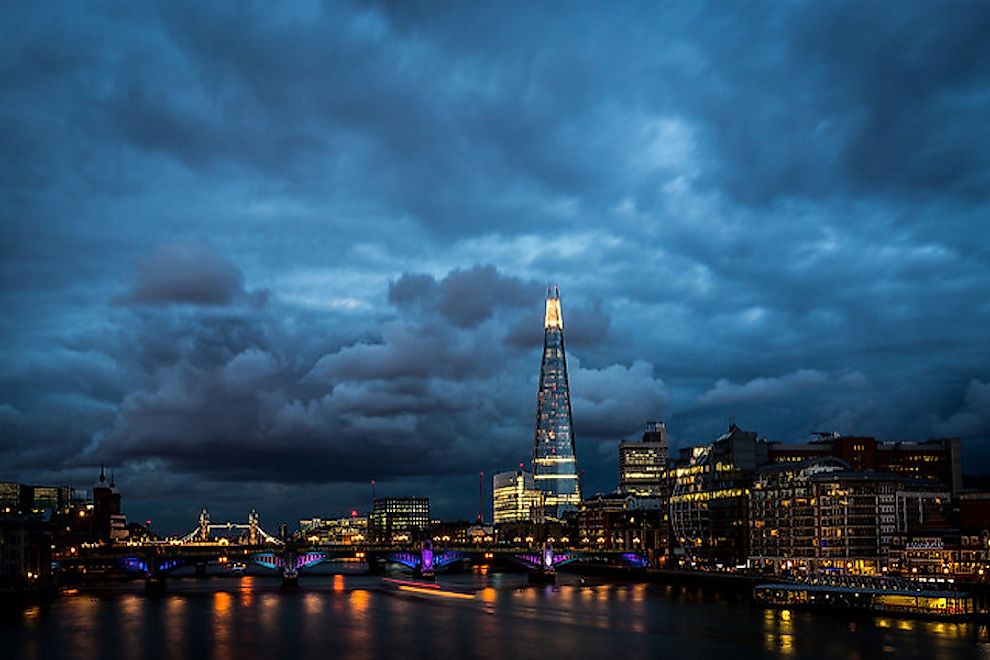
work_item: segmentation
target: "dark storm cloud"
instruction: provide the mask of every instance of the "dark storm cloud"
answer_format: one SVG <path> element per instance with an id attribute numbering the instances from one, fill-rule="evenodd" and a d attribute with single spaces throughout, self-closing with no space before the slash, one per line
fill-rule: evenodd
<path id="1" fill-rule="evenodd" d="M 487 320 L 502 306 L 521 308 L 530 305 L 538 295 L 539 285 L 499 274 L 494 265 L 477 265 L 467 270 L 456 269 L 439 281 L 428 275 L 404 273 L 397 281 L 389 283 L 389 301 L 400 306 L 424 306 L 436 309 L 445 319 L 462 328 L 471 328 Z"/>
<path id="2" fill-rule="evenodd" d="M 990 463 L 985 394 L 990 368 L 990 232 L 986 231 L 990 182 L 990 51 L 983 46 L 990 22 L 986 3 L 646 3 L 638 6 L 357 3 L 262 5 L 173 2 L 162 8 L 124 3 L 101 7 L 5 6 L 0 43 L 0 205 L 5 227 L 0 234 L 0 477 L 78 482 L 102 460 L 114 461 L 137 510 L 185 522 L 212 497 L 223 511 L 249 510 L 254 493 L 281 516 L 330 512 L 367 498 L 366 480 L 376 476 L 385 490 L 434 493 L 441 513 L 465 515 L 478 471 L 512 467 L 530 453 L 545 284 L 561 286 L 579 452 L 590 491 L 614 487 L 614 442 L 662 415 L 677 443 L 708 441 L 732 419 L 773 439 L 796 440 L 821 429 L 903 439 L 963 435 L 978 472 Z M 325 499 L 327 512 L 293 508 L 305 492 Z"/>
<path id="3" fill-rule="evenodd" d="M 239 299 L 247 299 L 250 295 L 244 290 L 243 273 L 206 245 L 198 243 L 184 243 L 160 246 L 151 254 L 140 258 L 136 262 L 136 279 L 131 290 L 117 300 L 123 304 L 160 304 L 183 303 L 198 305 L 227 305 Z M 263 304 L 266 292 L 257 292 L 251 296 L 256 303 Z"/>

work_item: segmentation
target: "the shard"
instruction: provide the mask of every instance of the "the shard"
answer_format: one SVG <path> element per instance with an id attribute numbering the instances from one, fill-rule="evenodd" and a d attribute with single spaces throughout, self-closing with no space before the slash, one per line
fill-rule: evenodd
<path id="1" fill-rule="evenodd" d="M 548 287 L 546 303 L 544 346 L 541 366 L 533 457 L 533 472 L 537 487 L 543 492 L 545 513 L 548 518 L 561 518 L 566 512 L 575 510 L 581 499 L 576 459 L 559 290 L 556 286 Z"/>

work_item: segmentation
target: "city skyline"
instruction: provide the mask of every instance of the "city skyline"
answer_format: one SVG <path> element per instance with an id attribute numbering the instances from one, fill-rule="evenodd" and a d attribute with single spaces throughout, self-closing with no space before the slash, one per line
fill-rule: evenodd
<path id="1" fill-rule="evenodd" d="M 321 10 L 170 3 L 168 8 L 9 7 L 11 71 L 2 82 L 9 130 L 2 181 L 5 227 L 0 268 L 0 480 L 90 487 L 101 463 L 114 466 L 128 518 L 182 529 L 204 505 L 221 518 L 242 516 L 254 505 L 269 522 L 367 508 L 374 478 L 380 495 L 428 494 L 441 517 L 474 518 L 478 472 L 508 471 L 531 456 L 542 296 L 547 281 L 566 291 L 573 422 L 588 495 L 614 488 L 618 440 L 637 438 L 648 420 L 665 420 L 672 450 L 718 438 L 730 420 L 773 441 L 798 442 L 821 430 L 906 441 L 959 436 L 970 473 L 990 473 L 990 380 L 987 180 L 985 6 L 953 13 L 931 6 L 653 7 L 631 17 L 586 6 L 563 19 L 546 6 L 420 12 L 411 7 L 344 3 Z"/>

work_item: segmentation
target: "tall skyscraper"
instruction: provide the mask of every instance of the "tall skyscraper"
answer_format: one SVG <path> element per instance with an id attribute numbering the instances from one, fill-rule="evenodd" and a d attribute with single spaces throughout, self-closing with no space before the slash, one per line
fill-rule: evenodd
<path id="1" fill-rule="evenodd" d="M 559 291 L 556 285 L 548 288 L 545 315 L 545 334 L 538 394 L 537 413 L 533 458 L 533 474 L 538 488 L 543 491 L 546 517 L 560 518 L 565 512 L 575 510 L 581 499 L 577 468 L 563 332 L 562 316 Z"/>

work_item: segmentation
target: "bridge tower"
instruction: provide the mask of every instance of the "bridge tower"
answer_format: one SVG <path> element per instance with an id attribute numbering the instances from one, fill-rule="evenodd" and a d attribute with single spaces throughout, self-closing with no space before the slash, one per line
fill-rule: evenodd
<path id="1" fill-rule="evenodd" d="M 249 530 L 249 545 L 259 545 L 259 513 L 254 509 L 252 509 L 249 514 L 248 518 Z"/>
<path id="2" fill-rule="evenodd" d="M 420 561 L 416 568 L 416 572 L 420 578 L 430 579 L 435 578 L 435 572 L 434 551 L 431 540 L 424 539 L 421 546 Z"/>
<path id="3" fill-rule="evenodd" d="M 298 551 L 294 543 L 286 543 L 283 548 L 281 557 L 282 585 L 282 589 L 293 589 L 298 587 L 299 565 Z M 252 514 L 257 517 L 256 513 L 252 510 Z"/>
<path id="4" fill-rule="evenodd" d="M 529 573 L 529 581 L 533 583 L 556 583 L 556 578 L 555 561 L 556 557 L 552 543 L 548 542 L 543 546 L 539 556 L 539 566 L 536 570 Z"/>
<path id="5" fill-rule="evenodd" d="M 198 537 L 201 542 L 209 542 L 210 515 L 207 509 L 203 508 L 199 516 L 199 530 Z"/>

